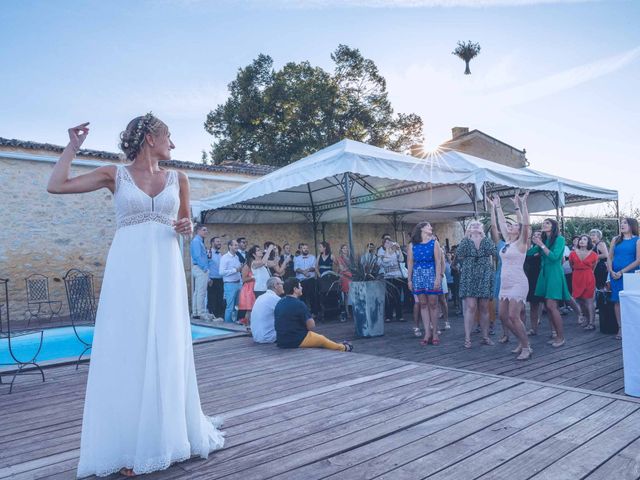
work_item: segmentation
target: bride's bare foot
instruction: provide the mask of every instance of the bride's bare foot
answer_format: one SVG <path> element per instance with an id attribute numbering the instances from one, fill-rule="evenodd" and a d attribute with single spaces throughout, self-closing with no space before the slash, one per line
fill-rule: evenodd
<path id="1" fill-rule="evenodd" d="M 133 469 L 127 468 L 121 468 L 119 472 L 122 476 L 129 477 L 134 477 L 135 475 Z"/>

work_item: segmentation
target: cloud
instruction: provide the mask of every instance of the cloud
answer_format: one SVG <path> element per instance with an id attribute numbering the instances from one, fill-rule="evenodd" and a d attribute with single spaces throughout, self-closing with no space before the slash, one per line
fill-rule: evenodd
<path id="1" fill-rule="evenodd" d="M 270 3 L 284 7 L 305 8 L 346 7 L 391 8 L 424 8 L 441 7 L 445 8 L 458 7 L 485 8 L 490 7 L 512 7 L 557 4 L 567 4 L 590 3 L 598 2 L 603 0 L 270 0 Z"/>
<path id="2" fill-rule="evenodd" d="M 511 106 L 525 103 L 549 96 L 575 87 L 579 85 L 618 71 L 636 60 L 640 57 L 640 46 L 622 53 L 563 71 L 535 81 L 524 84 L 490 95 L 488 99 L 491 102 L 498 102 L 505 106 Z"/>

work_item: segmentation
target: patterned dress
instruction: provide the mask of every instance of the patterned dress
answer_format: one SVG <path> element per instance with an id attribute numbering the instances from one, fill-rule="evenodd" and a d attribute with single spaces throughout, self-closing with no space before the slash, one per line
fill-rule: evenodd
<path id="1" fill-rule="evenodd" d="M 413 262 L 412 285 L 413 283 L 413 294 L 416 295 L 424 294 L 429 295 L 439 295 L 443 293 L 441 289 L 435 290 L 434 287 L 436 276 L 436 270 L 434 250 L 435 240 L 432 240 L 426 243 L 412 244 Z"/>
<path id="2" fill-rule="evenodd" d="M 461 298 L 470 297 L 491 299 L 494 294 L 494 285 L 495 275 L 492 257 L 496 255 L 496 247 L 490 239 L 485 237 L 481 240 L 479 248 L 477 250 L 474 243 L 470 238 L 465 237 L 458 246 L 456 253 L 457 258 L 459 258 L 461 265 L 461 274 L 459 292 Z"/>

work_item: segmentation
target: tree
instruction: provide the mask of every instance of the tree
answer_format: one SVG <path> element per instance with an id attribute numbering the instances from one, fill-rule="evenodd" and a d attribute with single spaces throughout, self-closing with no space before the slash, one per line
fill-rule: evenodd
<path id="1" fill-rule="evenodd" d="M 205 124 L 206 131 L 214 136 L 210 157 L 216 163 L 231 160 L 280 166 L 285 165 L 338 141 L 347 138 L 403 152 L 411 145 L 422 141 L 422 119 L 416 114 L 395 114 L 387 97 L 386 82 L 372 60 L 364 58 L 358 50 L 341 44 L 331 56 L 335 64 L 334 72 L 330 73 L 305 61 L 287 63 L 279 70 L 274 70 L 272 58 L 262 54 L 249 65 L 240 69 L 236 78 L 229 84 L 230 98 L 208 114 Z"/>
<path id="2" fill-rule="evenodd" d="M 479 54 L 481 49 L 480 45 L 478 43 L 474 43 L 469 40 L 469 41 L 465 43 L 459 41 L 456 48 L 452 53 L 452 54 L 457 56 L 464 61 L 466 66 L 464 74 L 466 75 L 471 74 L 469 66 L 469 62 Z"/>

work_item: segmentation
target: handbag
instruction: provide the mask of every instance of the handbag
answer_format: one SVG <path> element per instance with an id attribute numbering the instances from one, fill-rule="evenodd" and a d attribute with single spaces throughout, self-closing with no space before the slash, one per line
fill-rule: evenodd
<path id="1" fill-rule="evenodd" d="M 398 259 L 398 263 L 401 273 L 402 277 L 406 279 L 408 278 L 408 269 L 405 263 L 406 262 L 400 262 L 399 257 Z"/>

